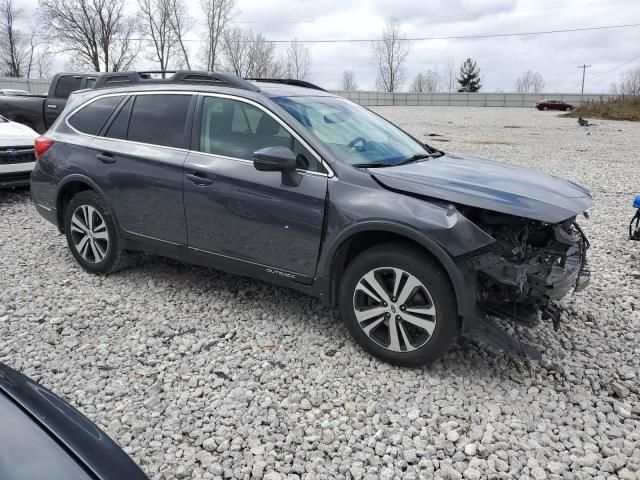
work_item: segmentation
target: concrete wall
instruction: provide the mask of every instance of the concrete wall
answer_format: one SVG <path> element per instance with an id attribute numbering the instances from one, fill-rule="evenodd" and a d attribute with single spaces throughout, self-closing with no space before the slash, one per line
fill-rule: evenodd
<path id="1" fill-rule="evenodd" d="M 489 107 L 533 107 L 537 101 L 545 98 L 564 101 L 576 105 L 580 103 L 582 97 L 578 94 L 563 94 L 555 93 L 533 94 L 503 93 L 396 93 L 370 92 L 347 92 L 335 91 L 334 93 L 341 95 L 355 102 L 365 106 L 406 105 L 413 106 L 466 106 Z M 599 101 L 616 97 L 613 95 L 601 95 L 585 94 L 583 101 Z"/>
<path id="2" fill-rule="evenodd" d="M 30 79 L 14 78 L 2 77 L 0 80 L 0 89 L 16 89 L 29 91 L 33 94 L 46 94 L 48 91 L 50 80 L 40 80 Z"/>

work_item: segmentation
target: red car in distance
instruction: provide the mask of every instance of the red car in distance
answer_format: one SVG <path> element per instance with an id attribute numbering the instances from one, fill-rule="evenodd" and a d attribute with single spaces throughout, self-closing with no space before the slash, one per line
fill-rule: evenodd
<path id="1" fill-rule="evenodd" d="M 548 99 L 547 99 L 536 102 L 535 107 L 539 110 L 558 110 L 569 111 L 574 109 L 574 106 L 563 101 Z"/>

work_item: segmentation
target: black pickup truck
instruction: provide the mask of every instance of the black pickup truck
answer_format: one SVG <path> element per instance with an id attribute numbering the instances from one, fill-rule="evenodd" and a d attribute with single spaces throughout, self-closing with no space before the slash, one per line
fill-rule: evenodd
<path id="1" fill-rule="evenodd" d="M 48 95 L 12 96 L 0 97 L 0 114 L 10 120 L 26 125 L 39 133 L 46 131 L 63 110 L 69 96 L 72 92 L 81 89 L 93 87 L 100 75 L 95 73 L 87 74 L 60 73 L 55 76 L 50 85 Z"/>
<path id="2" fill-rule="evenodd" d="M 161 76 L 163 81 L 170 83 L 180 82 L 184 83 L 218 85 L 225 82 L 218 75 L 211 72 L 178 70 L 176 71 L 108 72 L 104 73 L 96 72 L 79 74 L 75 73 L 62 73 L 55 75 L 50 85 L 48 95 L 37 95 L 6 97 L 0 97 L 0 115 L 10 120 L 26 125 L 39 133 L 44 133 L 62 112 L 70 95 L 77 90 L 93 88 L 105 88 L 123 86 L 127 84 L 142 82 L 153 79 L 154 76 Z"/>

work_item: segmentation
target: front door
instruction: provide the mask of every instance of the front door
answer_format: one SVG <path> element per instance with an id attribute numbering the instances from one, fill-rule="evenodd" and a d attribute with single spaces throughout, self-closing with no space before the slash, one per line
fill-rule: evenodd
<path id="1" fill-rule="evenodd" d="M 293 279 L 314 274 L 321 240 L 328 178 L 317 156 L 309 151 L 292 131 L 262 107 L 244 100 L 217 96 L 203 96 L 200 111 L 194 122 L 197 139 L 184 164 L 184 200 L 189 249 L 234 259 L 275 274 Z M 255 169 L 252 162 L 253 151 L 272 146 L 285 146 L 291 148 L 297 156 L 299 169 L 290 178 L 281 172 L 263 172 Z"/>

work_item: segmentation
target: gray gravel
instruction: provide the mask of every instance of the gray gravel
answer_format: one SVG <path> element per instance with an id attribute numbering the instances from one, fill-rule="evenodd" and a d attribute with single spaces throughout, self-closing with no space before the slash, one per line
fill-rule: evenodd
<path id="1" fill-rule="evenodd" d="M 33 211 L 27 192 L 0 195 L 0 359 L 62 395 L 108 432 L 153 478 L 375 479 L 414 478 L 478 479 L 483 478 L 639 478 L 640 462 L 640 245 L 625 240 L 632 196 L 639 191 L 640 124 L 604 122 L 588 129 L 578 127 L 576 121 L 529 109 L 512 109 L 385 107 L 377 110 L 441 149 L 479 154 L 564 175 L 591 188 L 595 202 L 590 221 L 581 221 L 592 242 L 591 262 L 594 278 L 590 289 L 566 299 L 561 331 L 542 323 L 526 334 L 544 350 L 545 360 L 526 366 L 467 341 L 458 342 L 444 358 L 429 368 L 414 370 L 396 368 L 372 359 L 356 346 L 336 316 L 313 299 L 283 288 L 150 256 L 137 267 L 102 278 L 85 273 L 74 262 L 62 237 Z"/>

